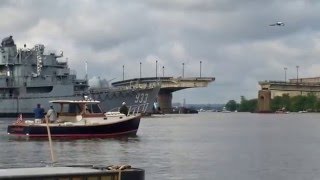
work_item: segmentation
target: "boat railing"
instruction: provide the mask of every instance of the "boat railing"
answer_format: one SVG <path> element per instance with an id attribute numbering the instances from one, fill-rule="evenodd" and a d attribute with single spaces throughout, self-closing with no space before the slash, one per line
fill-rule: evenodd
<path id="1" fill-rule="evenodd" d="M 147 110 L 149 103 L 142 103 L 144 104 L 140 104 L 132 105 L 128 106 L 128 114 L 133 115 L 137 115 L 139 113 L 145 113 Z M 112 109 L 108 112 L 119 112 L 121 107 L 117 107 Z"/>

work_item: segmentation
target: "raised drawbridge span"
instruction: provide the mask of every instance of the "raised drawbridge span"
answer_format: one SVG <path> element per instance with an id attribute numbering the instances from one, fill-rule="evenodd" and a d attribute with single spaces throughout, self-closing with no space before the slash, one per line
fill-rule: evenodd
<path id="1" fill-rule="evenodd" d="M 185 78 L 180 77 L 174 78 L 176 77 L 149 77 L 145 78 L 138 78 L 125 80 L 112 83 L 113 86 L 120 87 L 129 87 L 134 85 L 135 86 L 146 87 L 152 85 L 159 84 L 161 87 L 156 100 L 154 101 L 157 101 L 163 113 L 168 113 L 172 112 L 172 100 L 173 92 L 184 89 L 188 88 L 192 88 L 207 87 L 209 83 L 214 81 L 216 79 L 213 77 L 183 77 Z"/>

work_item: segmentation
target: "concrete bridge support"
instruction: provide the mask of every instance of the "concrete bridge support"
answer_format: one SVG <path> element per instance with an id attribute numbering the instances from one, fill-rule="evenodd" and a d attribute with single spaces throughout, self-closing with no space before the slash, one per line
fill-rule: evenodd
<path id="1" fill-rule="evenodd" d="M 264 113 L 271 112 L 270 106 L 271 100 L 271 91 L 267 90 L 259 90 L 258 95 L 258 112 Z"/>
<path id="2" fill-rule="evenodd" d="M 159 92 L 157 100 L 163 114 L 164 113 L 172 113 L 172 92 L 161 92 L 161 89 L 160 92 Z"/>

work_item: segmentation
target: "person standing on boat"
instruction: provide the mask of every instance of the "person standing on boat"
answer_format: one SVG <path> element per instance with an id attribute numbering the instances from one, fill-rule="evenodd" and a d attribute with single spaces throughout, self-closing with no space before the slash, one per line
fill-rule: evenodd
<path id="1" fill-rule="evenodd" d="M 48 118 L 50 122 L 50 123 L 54 123 L 57 119 L 57 115 L 56 111 L 55 111 L 53 106 L 51 105 L 49 110 L 48 111 L 46 115 L 46 118 Z"/>
<path id="2" fill-rule="evenodd" d="M 41 123 L 44 117 L 45 113 L 44 109 L 42 108 L 40 104 L 37 104 L 37 106 L 34 110 L 35 123 Z"/>
<path id="3" fill-rule="evenodd" d="M 127 107 L 125 102 L 123 102 L 121 107 L 120 108 L 119 112 L 126 115 L 127 117 L 128 113 L 128 107 Z"/>

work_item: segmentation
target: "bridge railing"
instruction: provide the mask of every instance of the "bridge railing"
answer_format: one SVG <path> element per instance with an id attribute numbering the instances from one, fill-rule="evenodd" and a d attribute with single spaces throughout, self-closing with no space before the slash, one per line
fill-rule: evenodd
<path id="1" fill-rule="evenodd" d="M 284 82 L 286 81 L 279 81 L 270 80 L 266 81 L 259 81 L 259 84 L 270 84 L 285 85 L 295 85 L 300 84 L 298 85 L 313 86 L 320 86 L 320 82 L 309 82 L 297 81 L 299 82 L 290 81 Z"/>

